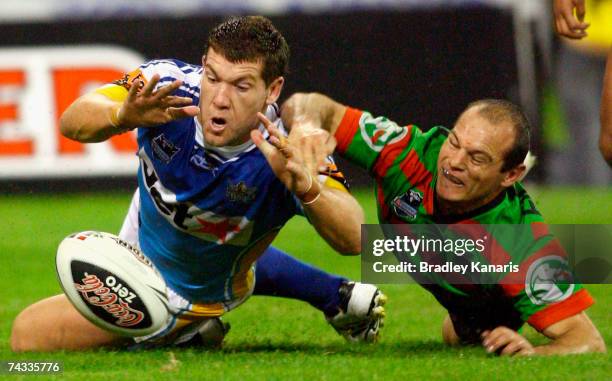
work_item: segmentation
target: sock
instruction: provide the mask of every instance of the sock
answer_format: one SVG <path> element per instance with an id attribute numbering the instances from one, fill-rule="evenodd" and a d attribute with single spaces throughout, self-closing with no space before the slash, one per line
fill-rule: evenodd
<path id="1" fill-rule="evenodd" d="M 307 302 L 316 308 L 324 312 L 326 316 L 333 316 L 337 313 L 340 300 L 338 290 L 340 286 L 346 279 L 336 275 L 327 273 L 306 263 L 302 262 L 275 248 L 270 246 L 256 262 L 255 283 L 253 295 L 277 296 L 301 300 Z"/>

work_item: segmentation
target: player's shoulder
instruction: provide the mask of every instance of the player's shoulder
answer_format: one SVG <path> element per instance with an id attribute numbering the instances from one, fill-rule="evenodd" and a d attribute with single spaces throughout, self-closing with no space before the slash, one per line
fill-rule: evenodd
<path id="1" fill-rule="evenodd" d="M 513 212 L 517 215 L 516 218 L 519 219 L 516 223 L 521 223 L 544 222 L 544 218 L 536 206 L 534 201 L 522 184 L 517 182 L 511 187 L 509 189 L 507 193 L 507 197 L 512 206 Z"/>
<path id="2" fill-rule="evenodd" d="M 200 66 L 187 63 L 177 59 L 170 58 L 166 59 L 156 59 L 150 60 L 142 64 L 139 69 L 143 74 L 146 79 L 150 79 L 153 75 L 158 74 L 162 82 L 166 81 L 181 80 L 187 83 L 195 82 L 195 84 L 198 84 L 202 71 L 202 67 Z"/>
<path id="3" fill-rule="evenodd" d="M 477 211 L 474 218 L 481 224 L 494 225 L 528 225 L 534 223 L 543 223 L 544 219 L 536 206 L 534 202 L 525 189 L 520 183 L 515 183 L 514 185 L 507 188 L 498 195 L 488 204 Z"/>
<path id="4" fill-rule="evenodd" d="M 424 131 L 417 126 L 413 124 L 413 135 L 414 133 L 413 142 L 422 146 L 422 150 L 430 155 L 437 163 L 437 158 L 442 145 L 447 138 L 450 130 L 442 126 L 435 126 Z"/>

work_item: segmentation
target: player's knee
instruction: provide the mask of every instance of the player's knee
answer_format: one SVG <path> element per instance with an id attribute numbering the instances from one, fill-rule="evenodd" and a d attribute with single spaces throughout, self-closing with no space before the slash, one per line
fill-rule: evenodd
<path id="1" fill-rule="evenodd" d="M 31 316 L 32 312 L 30 306 L 17 315 L 13 323 L 10 340 L 10 344 L 12 352 L 22 352 L 35 350 L 32 332 Z"/>
<path id="2" fill-rule="evenodd" d="M 609 139 L 600 138 L 599 147 L 601 153 L 604 159 L 608 164 L 611 168 L 612 166 L 612 137 L 607 138 Z"/>
<path id="3" fill-rule="evenodd" d="M 445 344 L 454 346 L 460 344 L 460 339 L 456 333 L 450 316 L 447 315 L 444 320 L 442 327 L 442 337 Z"/>

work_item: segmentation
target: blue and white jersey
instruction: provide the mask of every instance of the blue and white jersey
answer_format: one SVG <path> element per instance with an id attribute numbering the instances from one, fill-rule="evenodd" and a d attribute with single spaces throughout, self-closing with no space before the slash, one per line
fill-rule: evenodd
<path id="1" fill-rule="evenodd" d="M 252 265 L 270 243 L 278 231 L 292 216 L 301 211 L 300 203 L 275 176 L 264 157 L 251 141 L 238 147 L 206 148 L 200 123 L 194 118 L 187 118 L 155 127 L 139 128 L 138 133 L 140 207 L 139 242 L 144 253 L 154 262 L 170 287 L 188 300 L 209 304 L 230 302 L 246 295 L 252 287 Z M 128 82 L 139 76 L 147 82 L 156 72 L 161 77 L 158 88 L 179 79 L 184 82 L 174 95 L 192 98 L 194 106 L 199 103 L 201 67 L 187 64 L 176 60 L 153 60 L 115 84 L 129 86 Z M 266 115 L 272 120 L 278 119 L 278 107 L 269 106 Z"/>

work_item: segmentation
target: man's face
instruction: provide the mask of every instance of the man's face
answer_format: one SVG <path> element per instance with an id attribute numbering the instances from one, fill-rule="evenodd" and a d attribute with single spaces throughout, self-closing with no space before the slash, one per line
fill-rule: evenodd
<path id="1" fill-rule="evenodd" d="M 511 148 L 515 138 L 513 129 L 509 122 L 503 122 L 495 126 L 478 114 L 479 105 L 465 111 L 460 117 L 441 149 L 438 159 L 438 179 L 436 185 L 436 193 L 440 202 L 454 213 L 462 213 L 482 206 L 494 199 L 504 188 L 514 183 L 515 179 L 513 171 L 501 172 L 505 155 Z"/>
<path id="2" fill-rule="evenodd" d="M 233 63 L 229 61 L 222 55 L 210 48 L 203 60 L 204 69 L 201 81 L 200 110 L 200 121 L 203 127 L 203 132 L 206 143 L 215 146 L 230 146 L 242 144 L 248 140 L 250 131 L 258 125 L 257 112 L 265 112 L 266 106 L 276 101 L 282 88 L 283 78 L 279 77 L 267 87 L 261 75 L 263 67 L 262 61 Z"/>

